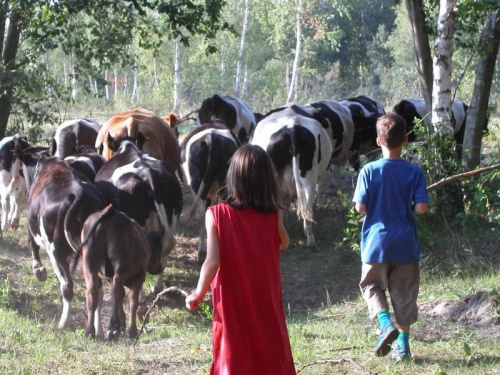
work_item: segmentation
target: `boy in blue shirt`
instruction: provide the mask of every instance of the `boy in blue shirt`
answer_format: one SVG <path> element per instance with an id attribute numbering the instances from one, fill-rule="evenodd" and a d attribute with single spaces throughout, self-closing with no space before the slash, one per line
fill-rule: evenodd
<path id="1" fill-rule="evenodd" d="M 389 353 L 393 342 L 392 356 L 401 359 L 411 359 L 409 340 L 410 325 L 417 321 L 417 299 L 419 287 L 419 268 L 420 254 L 413 211 L 418 214 L 424 214 L 428 208 L 428 197 L 425 179 L 421 168 L 401 158 L 402 147 L 408 142 L 406 134 L 406 124 L 403 118 L 392 113 L 381 117 L 377 122 L 377 145 L 382 148 L 383 158 L 367 164 L 359 174 L 353 200 L 357 211 L 366 215 L 362 226 L 361 255 L 363 264 L 360 288 L 372 319 L 377 318 L 381 331 L 374 349 L 375 356 L 384 356 Z M 386 288 L 389 292 L 396 323 L 391 321 L 386 293 Z"/>

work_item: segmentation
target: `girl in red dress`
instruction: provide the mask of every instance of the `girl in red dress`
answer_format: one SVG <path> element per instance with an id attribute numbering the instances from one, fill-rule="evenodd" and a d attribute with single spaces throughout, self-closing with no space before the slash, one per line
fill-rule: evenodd
<path id="1" fill-rule="evenodd" d="M 201 269 L 200 276 L 196 290 L 186 298 L 186 307 L 191 310 L 197 310 L 210 285 L 214 310 L 212 329 L 213 361 L 209 373 L 215 375 L 285 375 L 296 374 L 287 330 L 283 305 L 280 266 L 280 250 L 288 248 L 289 238 L 279 213 L 280 201 L 275 169 L 267 153 L 260 146 L 244 145 L 232 157 L 226 181 L 225 202 L 208 208 L 206 213 L 207 243 L 207 257 Z"/>

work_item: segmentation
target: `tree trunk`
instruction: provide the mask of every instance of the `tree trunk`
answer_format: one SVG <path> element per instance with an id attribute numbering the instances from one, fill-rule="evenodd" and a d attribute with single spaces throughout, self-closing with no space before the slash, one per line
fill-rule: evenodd
<path id="1" fill-rule="evenodd" d="M 238 94 L 240 87 L 241 71 L 241 67 L 244 55 L 246 35 L 248 26 L 249 11 L 250 5 L 250 0 L 245 0 L 245 10 L 240 45 L 238 56 L 236 71 L 236 75 L 234 89 L 235 94 Z"/>
<path id="2" fill-rule="evenodd" d="M 292 77 L 288 94 L 287 99 L 287 103 L 291 102 L 293 97 L 295 102 L 298 96 L 297 91 L 298 91 L 298 87 L 299 71 L 301 55 L 302 35 L 302 30 L 301 17 L 303 0 L 298 0 L 297 14 L 296 35 L 296 44 L 295 57 L 293 66 Z"/>
<path id="3" fill-rule="evenodd" d="M 174 70 L 174 90 L 173 94 L 174 98 L 173 103 L 173 111 L 177 111 L 179 104 L 179 99 L 180 81 L 181 77 L 180 76 L 181 58 L 180 53 L 180 37 L 177 37 L 175 41 L 175 47 Z"/>
<path id="4" fill-rule="evenodd" d="M 9 19 L 9 27 L 6 36 L 3 53 L 3 60 L 4 70 L 1 85 L 2 89 L 2 93 L 0 96 L 0 140 L 4 137 L 11 112 L 12 104 L 12 98 L 14 86 L 10 78 L 13 70 L 15 69 L 15 63 L 19 46 L 20 34 L 19 24 L 20 18 L 19 13 L 13 12 Z M 0 38 L 4 37 L 0 34 Z M 6 9 L 3 6 L 2 9 Z"/>
<path id="5" fill-rule="evenodd" d="M 70 65 L 70 73 L 71 91 L 71 95 L 73 100 L 76 100 L 76 98 L 78 90 L 77 83 L 74 60 L 74 56 L 72 52 L 69 57 L 70 57 L 69 61 Z"/>
<path id="6" fill-rule="evenodd" d="M 452 85 L 451 75 L 452 71 L 453 40 L 456 11 L 456 0 L 441 0 L 437 29 L 437 35 L 434 47 L 434 69 L 433 74 L 434 78 L 433 89 L 433 97 L 432 120 L 433 130 L 439 133 L 452 135 L 453 131 L 451 124 L 451 107 Z"/>
<path id="7" fill-rule="evenodd" d="M 133 103 L 134 101 L 134 97 L 136 100 L 136 105 L 139 101 L 138 82 L 138 77 L 137 68 L 135 68 L 133 74 L 133 79 L 134 77 L 133 84 L 133 88 L 131 98 L 131 102 Z"/>
<path id="8" fill-rule="evenodd" d="M 423 0 L 406 0 L 406 4 L 409 20 L 411 27 L 410 27 L 416 63 L 421 85 L 422 94 L 429 112 L 432 107 L 433 77 L 433 65 L 428 35 L 425 29 L 425 15 L 423 9 Z"/>
<path id="9" fill-rule="evenodd" d="M 113 71 L 114 79 L 114 100 L 116 103 L 116 101 L 118 97 L 118 79 L 117 70 L 116 67 Z"/>
<path id="10" fill-rule="evenodd" d="M 154 81 L 156 88 L 159 88 L 159 84 L 157 71 L 157 67 L 156 58 L 154 58 L 153 61 L 153 75 Z"/>
<path id="11" fill-rule="evenodd" d="M 488 14 L 488 18 L 485 29 L 483 41 L 481 47 L 483 57 L 480 60 L 476 71 L 476 75 L 471 103 L 467 113 L 467 118 L 464 138 L 462 164 L 466 170 L 472 170 L 479 166 L 480 162 L 480 155 L 482 138 L 484 125 L 487 120 L 486 116 L 495 67 L 500 41 L 500 11 Z"/>
<path id="12" fill-rule="evenodd" d="M 104 78 L 106 82 L 105 87 L 105 98 L 107 103 L 109 103 L 110 99 L 109 85 L 108 82 L 108 72 L 109 71 L 105 70 L 105 74 Z"/>

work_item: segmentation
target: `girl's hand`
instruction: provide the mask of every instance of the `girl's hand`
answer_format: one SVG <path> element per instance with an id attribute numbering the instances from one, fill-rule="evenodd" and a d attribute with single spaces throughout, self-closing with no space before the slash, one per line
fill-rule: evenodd
<path id="1" fill-rule="evenodd" d="M 185 301 L 187 309 L 192 311 L 197 310 L 199 306 L 203 299 L 203 296 L 201 296 L 196 292 L 194 292 L 188 296 Z"/>

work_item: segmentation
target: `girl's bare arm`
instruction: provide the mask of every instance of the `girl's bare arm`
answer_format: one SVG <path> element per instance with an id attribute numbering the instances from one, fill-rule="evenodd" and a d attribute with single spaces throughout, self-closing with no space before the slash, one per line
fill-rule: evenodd
<path id="1" fill-rule="evenodd" d="M 210 210 L 206 210 L 205 222 L 207 233 L 207 256 L 202 266 L 199 279 L 196 290 L 186 298 L 186 307 L 190 310 L 196 310 L 201 302 L 202 302 L 207 291 L 220 265 L 220 257 L 219 244 L 216 225 L 215 225 L 213 216 Z"/>
<path id="2" fill-rule="evenodd" d="M 284 250 L 288 248 L 289 244 L 289 236 L 285 227 L 284 228 L 283 218 L 280 211 L 278 215 L 278 225 L 279 233 L 281 241 L 280 250 Z"/>

